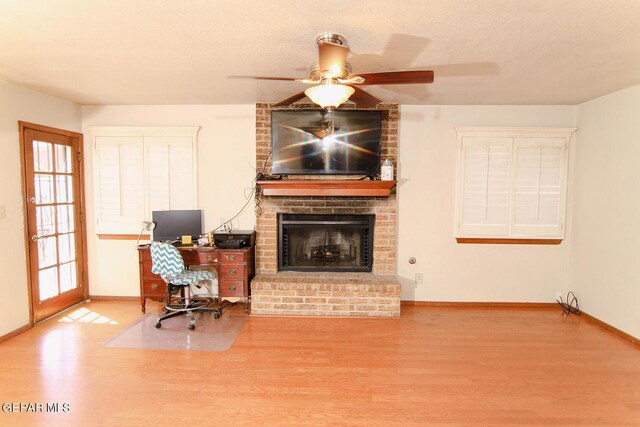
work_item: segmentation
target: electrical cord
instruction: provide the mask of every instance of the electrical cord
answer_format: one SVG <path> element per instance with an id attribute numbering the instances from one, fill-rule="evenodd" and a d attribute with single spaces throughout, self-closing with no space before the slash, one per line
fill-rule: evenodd
<path id="1" fill-rule="evenodd" d="M 573 314 L 580 315 L 581 313 L 579 306 L 578 299 L 572 291 L 568 291 L 566 298 L 566 302 L 560 297 L 555 301 L 559 304 L 563 311 L 563 316 Z"/>
<path id="2" fill-rule="evenodd" d="M 256 182 L 255 187 L 254 197 L 255 203 L 254 210 L 256 214 L 258 218 L 262 213 L 263 212 L 261 204 L 262 200 L 262 189 Z"/>
<path id="3" fill-rule="evenodd" d="M 241 214 L 242 214 L 252 200 L 254 200 L 254 194 L 256 191 L 257 183 L 256 185 L 257 176 L 252 179 L 252 187 L 248 187 L 244 190 L 251 189 L 251 191 L 247 197 L 246 195 L 246 200 L 247 200 L 240 210 L 231 218 L 223 223 L 219 226 L 214 229 L 213 232 L 217 231 L 221 228 L 228 224 L 229 224 Z"/>
<path id="4" fill-rule="evenodd" d="M 229 224 L 246 210 L 252 199 L 255 203 L 255 207 L 254 209 L 257 216 L 260 216 L 262 212 L 261 204 L 262 196 L 262 191 L 256 182 L 261 179 L 282 179 L 282 175 L 276 177 L 270 174 L 265 173 L 269 161 L 272 156 L 272 152 L 271 151 L 264 161 L 261 169 L 257 171 L 256 176 L 252 179 L 252 187 L 248 187 L 244 190 L 252 189 L 249 195 L 245 197 L 246 201 L 239 211 L 231 218 L 214 229 L 213 232 L 217 231 Z"/>
<path id="5" fill-rule="evenodd" d="M 254 194 L 255 206 L 254 210 L 258 218 L 263 212 L 261 204 L 262 200 L 262 189 L 257 183 L 258 180 L 277 180 L 282 179 L 283 175 L 279 175 L 277 178 L 271 174 L 266 172 L 268 163 L 272 156 L 273 151 L 270 151 L 268 155 L 264 160 L 262 168 L 258 172 L 254 184 Z"/>
<path id="6" fill-rule="evenodd" d="M 265 159 L 263 163 L 263 166 L 260 172 L 264 176 L 268 175 L 265 173 L 268 161 L 269 161 L 272 156 L 272 151 L 270 151 L 268 155 Z M 272 174 L 267 174 L 270 175 Z"/>

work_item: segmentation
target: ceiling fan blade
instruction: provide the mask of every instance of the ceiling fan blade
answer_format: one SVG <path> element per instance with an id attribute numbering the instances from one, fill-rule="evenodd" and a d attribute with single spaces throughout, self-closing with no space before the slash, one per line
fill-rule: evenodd
<path id="1" fill-rule="evenodd" d="M 419 70 L 415 71 L 400 71 L 371 73 L 361 73 L 353 74 L 348 78 L 361 77 L 366 80 L 358 85 L 375 85 L 398 84 L 419 84 L 432 83 L 434 80 L 434 72 L 431 70 Z"/>
<path id="2" fill-rule="evenodd" d="M 349 99 L 358 105 L 369 107 L 375 107 L 382 102 L 381 100 L 359 88 L 356 86 L 348 85 L 356 91 L 351 95 Z"/>
<path id="3" fill-rule="evenodd" d="M 287 77 L 283 77 L 261 76 L 251 76 L 235 75 L 231 75 L 227 77 L 230 78 L 244 79 L 263 80 L 267 80 L 288 81 L 295 81 L 299 79 L 297 78 Z"/>
<path id="4" fill-rule="evenodd" d="M 280 107 L 287 106 L 306 97 L 306 95 L 304 92 L 300 92 L 288 98 L 273 105 L 275 107 Z"/>
<path id="5" fill-rule="evenodd" d="M 328 42 L 319 42 L 319 69 L 325 78 L 332 78 L 341 76 L 344 73 L 346 60 L 350 50 L 349 48 L 350 47 Z"/>

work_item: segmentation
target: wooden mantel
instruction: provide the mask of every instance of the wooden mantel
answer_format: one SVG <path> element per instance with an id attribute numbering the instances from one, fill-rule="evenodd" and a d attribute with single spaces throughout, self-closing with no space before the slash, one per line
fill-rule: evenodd
<path id="1" fill-rule="evenodd" d="M 281 180 L 261 180 L 256 183 L 261 187 L 263 195 L 268 196 L 332 196 L 337 197 L 341 196 L 364 197 L 388 197 L 396 184 L 396 181 L 358 180 L 305 180 L 283 179 Z"/>

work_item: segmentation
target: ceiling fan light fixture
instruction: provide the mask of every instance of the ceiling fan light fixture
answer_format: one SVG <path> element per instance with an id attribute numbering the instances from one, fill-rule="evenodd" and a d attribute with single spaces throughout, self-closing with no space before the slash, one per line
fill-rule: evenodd
<path id="1" fill-rule="evenodd" d="M 334 84 L 321 84 L 321 85 L 310 87 L 304 92 L 307 97 L 311 99 L 312 102 L 319 105 L 323 108 L 330 109 L 336 108 L 343 103 L 346 102 L 355 91 L 352 87 L 344 85 Z"/>

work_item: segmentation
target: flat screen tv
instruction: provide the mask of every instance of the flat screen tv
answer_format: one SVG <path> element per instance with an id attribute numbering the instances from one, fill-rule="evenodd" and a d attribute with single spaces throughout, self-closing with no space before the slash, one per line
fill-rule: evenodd
<path id="1" fill-rule="evenodd" d="M 380 172 L 381 132 L 382 111 L 348 110 L 276 110 L 271 113 L 272 141 L 272 174 L 277 175 L 303 174 L 308 175 L 361 175 L 374 176 Z"/>
<path id="2" fill-rule="evenodd" d="M 152 211 L 152 220 L 155 224 L 155 228 L 153 231 L 153 241 L 171 241 L 180 240 L 182 236 L 189 235 L 195 242 L 202 233 L 202 210 L 167 210 L 165 211 Z"/>

